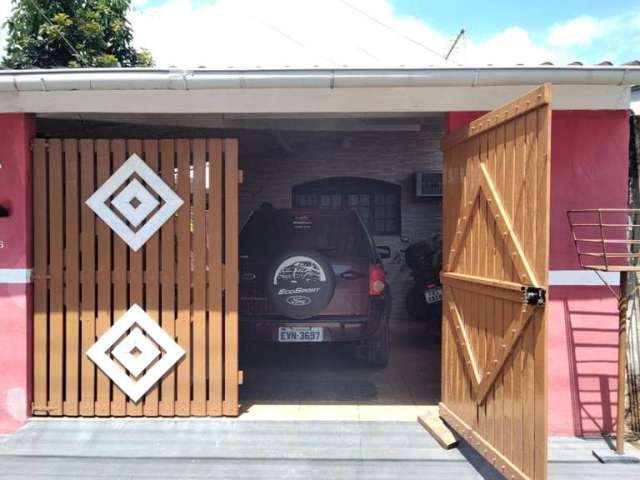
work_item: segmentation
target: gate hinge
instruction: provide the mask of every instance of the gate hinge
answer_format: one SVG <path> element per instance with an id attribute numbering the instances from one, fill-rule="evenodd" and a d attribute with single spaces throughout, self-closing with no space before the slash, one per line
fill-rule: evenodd
<path id="1" fill-rule="evenodd" d="M 239 169 L 238 172 L 238 182 L 239 184 L 243 184 L 244 182 L 244 173 L 242 169 Z"/>
<path id="2" fill-rule="evenodd" d="M 241 370 L 239 370 L 238 373 L 238 385 L 243 385 L 244 377 L 244 372 Z"/>
<path id="3" fill-rule="evenodd" d="M 524 297 L 523 302 L 529 305 L 536 306 L 542 306 L 546 304 L 546 292 L 545 288 L 533 287 L 530 286 L 523 290 Z"/>

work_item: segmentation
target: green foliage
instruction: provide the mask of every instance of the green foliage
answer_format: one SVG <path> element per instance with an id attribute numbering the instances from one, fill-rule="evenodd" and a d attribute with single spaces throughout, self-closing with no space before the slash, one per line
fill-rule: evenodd
<path id="1" fill-rule="evenodd" d="M 16 69 L 74 67 L 114 67 L 153 66 L 153 60 L 148 50 L 136 51 L 132 46 L 132 33 L 126 16 L 130 6 L 130 0 L 13 0 L 14 4 L 12 14 L 5 24 L 8 31 L 7 48 L 3 63 L 4 67 Z"/>

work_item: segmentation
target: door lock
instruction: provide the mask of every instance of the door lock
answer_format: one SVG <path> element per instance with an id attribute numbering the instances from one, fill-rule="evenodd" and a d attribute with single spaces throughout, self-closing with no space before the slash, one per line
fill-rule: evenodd
<path id="1" fill-rule="evenodd" d="M 530 287 L 523 288 L 524 298 L 524 303 L 534 306 L 542 306 L 546 304 L 546 291 L 544 288 L 534 287 Z"/>

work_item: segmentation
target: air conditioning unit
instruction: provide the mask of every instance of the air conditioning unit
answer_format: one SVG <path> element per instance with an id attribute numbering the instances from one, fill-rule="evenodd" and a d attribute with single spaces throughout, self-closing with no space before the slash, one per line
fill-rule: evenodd
<path id="1" fill-rule="evenodd" d="M 415 191 L 416 197 L 442 197 L 442 173 L 426 172 L 415 172 Z"/>

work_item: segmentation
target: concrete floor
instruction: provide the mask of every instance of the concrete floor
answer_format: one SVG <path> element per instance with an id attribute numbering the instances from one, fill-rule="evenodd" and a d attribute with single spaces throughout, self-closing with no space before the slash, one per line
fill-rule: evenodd
<path id="1" fill-rule="evenodd" d="M 416 422 L 356 421 L 242 421 L 235 419 L 32 419 L 18 433 L 0 439 L 0 479 L 52 480 L 57 479 L 254 479 L 348 479 L 377 480 L 502 479 L 500 475 L 463 441 L 458 449 L 444 450 Z M 614 478 L 621 480 L 640 479 L 640 464 L 599 464 L 591 454 L 592 449 L 607 446 L 601 439 L 587 440 L 566 437 L 549 439 L 549 479 Z M 640 456 L 640 451 L 628 446 L 628 454 Z"/>
<path id="2" fill-rule="evenodd" d="M 244 371 L 244 383 L 240 391 L 243 414 L 240 419 L 265 420 L 312 420 L 415 421 L 417 415 L 434 411 L 440 396 L 440 342 L 428 334 L 426 324 L 400 319 L 392 322 L 392 352 L 390 364 L 385 368 L 374 368 L 355 358 L 352 345 L 344 344 L 241 344 L 241 367 Z"/>

